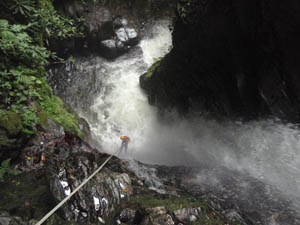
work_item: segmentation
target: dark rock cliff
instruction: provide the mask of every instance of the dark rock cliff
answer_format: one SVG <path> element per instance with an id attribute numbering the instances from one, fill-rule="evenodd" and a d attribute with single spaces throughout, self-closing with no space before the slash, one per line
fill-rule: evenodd
<path id="1" fill-rule="evenodd" d="M 113 59 L 128 51 L 133 46 L 137 44 L 143 32 L 143 28 L 146 23 L 152 19 L 157 18 L 172 17 L 176 3 L 176 1 L 166 0 L 142 0 L 138 1 L 132 0 L 115 0 L 95 1 L 89 0 L 85 1 L 73 0 L 69 1 L 54 1 L 55 8 L 63 14 L 71 18 L 82 21 L 77 24 L 84 37 L 80 37 L 65 41 L 57 40 L 52 40 L 50 44 L 51 48 L 61 56 L 65 57 L 71 55 L 87 56 L 91 54 L 97 54 L 110 59 Z"/>
<path id="2" fill-rule="evenodd" d="M 300 3 L 295 0 L 284 2 L 277 0 L 272 1 L 266 0 L 248 0 L 244 1 L 232 0 L 203 0 L 201 1 L 185 1 L 179 5 L 173 35 L 173 49 L 161 62 L 151 76 L 142 76 L 140 80 L 142 86 L 147 92 L 152 103 L 156 104 L 162 109 L 175 107 L 182 112 L 199 111 L 212 113 L 218 115 L 233 117 L 238 116 L 249 118 L 256 118 L 260 116 L 271 115 L 288 121 L 299 122 L 300 79 L 299 75 L 300 71 L 299 61 L 300 47 L 299 41 L 300 35 Z"/>

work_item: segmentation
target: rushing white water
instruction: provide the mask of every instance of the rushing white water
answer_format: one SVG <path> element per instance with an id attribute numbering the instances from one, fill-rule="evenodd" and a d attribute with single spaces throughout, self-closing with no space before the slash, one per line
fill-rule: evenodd
<path id="1" fill-rule="evenodd" d="M 147 98 L 139 86 L 139 76 L 145 72 L 153 62 L 166 54 L 171 46 L 171 34 L 168 28 L 168 21 L 158 21 L 149 32 L 147 36 L 138 46 L 129 53 L 112 62 L 102 61 L 98 71 L 105 70 L 106 75 L 102 81 L 102 89 L 91 108 L 95 118 L 91 124 L 93 136 L 99 145 L 107 152 L 114 153 L 120 148 L 121 142 L 119 138 L 122 135 L 128 135 L 131 139 L 127 155 L 123 153 L 121 157 L 128 157 L 156 164 L 181 165 L 199 165 L 203 164 L 218 165 L 250 175 L 277 188 L 287 195 L 298 198 L 300 191 L 300 132 L 297 128 L 269 120 L 246 123 L 234 122 L 222 123 L 202 118 L 195 118 L 191 120 L 177 118 L 174 123 L 162 124 L 157 120 L 156 108 L 148 104 Z"/>
<path id="2" fill-rule="evenodd" d="M 119 58 L 113 62 L 105 62 L 105 67 L 110 73 L 108 78 L 104 80 L 104 90 L 95 101 L 92 109 L 97 115 L 97 123 L 93 123 L 92 130 L 96 139 L 106 151 L 115 152 L 120 146 L 120 135 L 126 135 L 131 138 L 130 149 L 131 154 L 142 149 L 146 140 L 150 139 L 153 125 L 157 124 L 156 109 L 148 104 L 147 96 L 144 94 L 139 85 L 139 76 L 147 71 L 148 68 L 157 60 L 168 52 L 171 46 L 171 34 L 168 28 L 169 21 L 160 21 L 151 29 L 147 35 L 149 37 L 142 40 L 138 48 L 132 50 L 132 53 Z"/>

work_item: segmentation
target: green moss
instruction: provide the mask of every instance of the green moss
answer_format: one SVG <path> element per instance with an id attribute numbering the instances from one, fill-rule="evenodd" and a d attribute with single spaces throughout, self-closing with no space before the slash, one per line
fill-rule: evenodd
<path id="1" fill-rule="evenodd" d="M 191 225 L 222 225 L 226 224 L 231 225 L 240 225 L 242 224 L 237 222 L 233 222 L 229 221 L 231 222 L 226 221 L 220 217 L 216 217 L 212 216 L 210 217 L 202 218 L 195 222 L 192 222 Z"/>
<path id="2" fill-rule="evenodd" d="M 76 134 L 82 137 L 83 133 L 80 129 L 78 124 L 79 118 L 75 113 L 70 111 L 59 97 L 53 95 L 51 87 L 48 85 L 44 78 L 39 78 L 39 86 L 38 90 L 40 97 L 41 95 L 41 100 L 39 103 L 39 105 L 41 109 L 39 113 L 39 123 L 45 126 L 46 125 L 47 127 L 47 120 L 50 119 L 54 121 L 58 124 L 64 126 L 65 130 Z"/>
<path id="3" fill-rule="evenodd" d="M 167 210 L 174 211 L 184 208 L 196 208 L 200 207 L 204 215 L 196 221 L 191 224 L 194 225 L 222 225 L 226 224 L 235 225 L 239 225 L 239 222 L 231 222 L 227 221 L 222 214 L 216 211 L 208 204 L 204 201 L 190 196 L 171 196 L 159 195 L 145 194 L 143 195 L 138 195 L 131 197 L 128 203 L 129 207 L 138 208 L 140 207 L 145 208 L 151 208 L 160 206 L 164 206 Z"/>
<path id="4" fill-rule="evenodd" d="M 42 119 L 41 123 L 46 123 L 45 119 L 48 118 L 54 121 L 58 124 L 63 126 L 66 130 L 67 131 L 75 133 L 80 136 L 84 135 L 83 134 L 79 127 L 78 123 L 79 117 L 74 114 L 68 111 L 64 103 L 60 98 L 56 96 L 51 96 L 53 97 L 46 97 L 44 101 L 41 104 L 43 110 L 42 115 Z"/>
<path id="5" fill-rule="evenodd" d="M 54 207 L 56 202 L 54 202 L 53 197 L 49 189 L 49 184 L 44 170 L 37 170 L 37 171 L 25 173 L 15 176 L 10 175 L 5 178 L 6 183 L 1 183 L 0 196 L 0 210 L 10 212 L 11 215 L 19 216 L 26 220 L 33 218 L 40 218 L 46 214 L 50 210 Z M 47 204 L 44 203 L 47 202 Z"/>
<path id="6" fill-rule="evenodd" d="M 142 207 L 146 208 L 150 208 L 160 206 L 164 206 L 168 209 L 172 211 L 174 211 L 182 208 L 205 207 L 206 209 L 206 204 L 194 198 L 190 197 L 180 196 L 182 197 L 174 196 L 167 196 L 163 198 L 156 198 L 155 196 L 151 195 L 137 195 L 130 198 L 129 204 L 142 206 Z"/>
<path id="7" fill-rule="evenodd" d="M 49 0 L 40 0 L 38 1 L 39 5 L 40 8 L 44 8 L 50 10 L 54 10 L 54 7 L 51 1 Z"/>
<path id="8" fill-rule="evenodd" d="M 17 113 L 8 111 L 0 110 L 0 128 L 2 128 L 7 131 L 8 135 L 13 137 L 18 135 L 22 130 L 23 129 L 22 124 L 20 117 Z"/>
<path id="9" fill-rule="evenodd" d="M 39 120 L 39 122 L 42 126 L 47 127 L 49 126 L 48 122 L 47 122 L 49 118 L 48 115 L 49 114 L 45 111 L 41 111 L 43 112 L 40 112 L 38 116 Z"/>
<path id="10" fill-rule="evenodd" d="M 64 219 L 63 219 L 56 214 L 53 215 L 48 219 L 45 221 L 45 225 L 80 225 L 80 224 L 73 221 L 67 221 Z M 91 225 L 96 225 L 94 224 L 88 224 Z"/>
<path id="11" fill-rule="evenodd" d="M 36 125 L 40 124 L 47 127 L 47 123 L 48 119 L 52 120 L 58 124 L 64 127 L 66 131 L 77 134 L 83 138 L 83 133 L 79 127 L 79 117 L 65 106 L 64 102 L 58 97 L 54 95 L 51 88 L 43 77 L 25 76 L 23 78 L 24 86 L 22 90 L 25 89 L 24 93 L 20 94 L 22 99 L 26 99 L 23 101 L 17 101 L 9 107 L 11 111 L 0 110 L 0 127 L 7 131 L 8 137 L 12 136 L 13 137 L 22 131 L 26 134 L 31 134 L 35 133 Z M 2 137 L 0 141 L 3 144 L 8 145 L 11 143 Z M 18 96 L 18 93 L 14 94 Z"/>
<path id="12" fill-rule="evenodd" d="M 158 61 L 154 63 L 148 70 L 144 75 L 146 79 L 147 79 L 151 78 L 153 73 L 157 68 L 160 64 L 160 61 Z"/>

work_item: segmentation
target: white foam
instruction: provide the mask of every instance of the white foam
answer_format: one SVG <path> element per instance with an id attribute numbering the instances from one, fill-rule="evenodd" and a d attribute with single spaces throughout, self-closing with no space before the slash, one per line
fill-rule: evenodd
<path id="1" fill-rule="evenodd" d="M 164 56 L 168 51 L 171 45 L 171 34 L 168 27 L 169 21 L 160 21 L 154 26 L 152 31 L 155 35 L 151 38 L 146 39 L 141 41 L 140 46 L 143 51 L 136 51 L 138 55 L 134 57 L 121 57 L 113 62 L 106 62 L 105 67 L 109 70 L 109 75 L 107 79 L 103 81 L 105 89 L 97 98 L 94 105 L 90 108 L 97 114 L 97 123 L 92 125 L 92 130 L 94 137 L 107 152 L 115 152 L 120 146 L 120 141 L 119 136 L 126 135 L 130 137 L 131 141 L 129 147 L 132 153 L 141 149 L 147 139 L 151 138 L 150 136 L 153 125 L 158 123 L 156 117 L 156 109 L 148 104 L 148 99 L 141 89 L 139 83 L 139 76 L 145 72 L 157 58 Z"/>

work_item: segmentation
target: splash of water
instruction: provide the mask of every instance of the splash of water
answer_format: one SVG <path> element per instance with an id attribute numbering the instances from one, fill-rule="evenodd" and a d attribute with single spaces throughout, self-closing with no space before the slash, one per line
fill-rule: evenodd
<path id="1" fill-rule="evenodd" d="M 91 74 L 95 86 L 102 86 L 99 91 L 91 107 L 84 110 L 79 110 L 80 115 L 86 118 L 90 123 L 94 140 L 107 152 L 113 153 L 121 146 L 120 135 L 128 135 L 131 139 L 129 146 L 129 155 L 133 158 L 145 162 L 157 164 L 198 166 L 205 164 L 213 167 L 218 165 L 244 173 L 273 186 L 295 199 L 300 195 L 300 133 L 298 128 L 269 120 L 246 123 L 234 122 L 221 123 L 203 118 L 198 118 L 191 120 L 177 118 L 175 123 L 163 124 L 157 120 L 156 108 L 149 105 L 147 98 L 139 86 L 139 76 L 148 70 L 150 65 L 168 52 L 171 46 L 171 34 L 168 27 L 169 21 L 159 21 L 147 32 L 145 37 L 138 46 L 125 55 L 112 62 L 96 57 L 92 59 L 83 59 L 76 65 L 78 73 Z M 80 80 L 76 85 L 84 82 L 83 86 L 90 83 L 81 75 Z M 210 180 L 216 182 L 212 173 Z M 207 178 L 199 180 L 207 182 Z"/>
<path id="2" fill-rule="evenodd" d="M 158 59 L 167 53 L 171 45 L 171 34 L 168 28 L 169 21 L 159 21 L 149 32 L 148 37 L 141 41 L 140 45 L 129 54 L 119 58 L 113 62 L 106 62 L 105 66 L 110 73 L 108 79 L 104 80 L 104 86 L 106 90 L 97 97 L 94 104 L 91 108 L 93 112 L 97 115 L 97 123 L 92 124 L 92 130 L 95 138 L 106 151 L 113 152 L 120 147 L 120 141 L 119 136 L 126 135 L 132 139 L 129 145 L 132 153 L 141 149 L 146 140 L 150 139 L 151 131 L 154 124 L 158 124 L 156 116 L 156 108 L 149 106 L 147 98 L 139 86 L 139 76 L 147 71 L 148 68 Z"/>
<path id="3" fill-rule="evenodd" d="M 179 165 L 192 165 L 196 166 L 202 164 L 221 165 L 231 169 L 247 173 L 256 178 L 274 185 L 283 191 L 296 196 L 300 193 L 300 153 L 299 148 L 300 144 L 299 131 L 295 128 L 271 120 L 260 121 L 243 124 L 238 122 L 226 123 L 221 123 L 211 120 L 200 118 L 192 120 L 176 119 L 176 123 L 170 124 L 161 124 L 157 119 L 156 108 L 149 105 L 145 95 L 139 86 L 139 76 L 145 72 L 153 62 L 167 53 L 171 46 L 171 34 L 168 28 L 168 21 L 160 21 L 149 30 L 148 37 L 141 41 L 140 45 L 130 53 L 112 62 L 101 62 L 109 73 L 103 81 L 103 90 L 96 99 L 95 103 L 91 108 L 97 116 L 96 123 L 92 124 L 92 130 L 95 138 L 107 152 L 113 152 L 120 147 L 119 135 L 129 135 L 132 141 L 128 144 L 131 157 L 142 161 L 158 164 Z"/>

